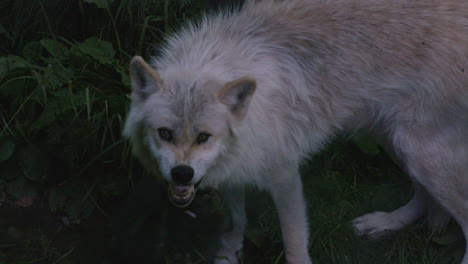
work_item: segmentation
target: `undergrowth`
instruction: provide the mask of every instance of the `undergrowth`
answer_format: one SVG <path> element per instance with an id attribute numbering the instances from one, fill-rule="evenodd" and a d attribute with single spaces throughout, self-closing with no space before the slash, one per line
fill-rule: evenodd
<path id="1" fill-rule="evenodd" d="M 78 223 L 100 207 L 99 202 L 109 196 L 124 194 L 133 180 L 133 164 L 128 144 L 121 139 L 121 131 L 129 101 L 130 86 L 128 72 L 128 60 L 135 54 L 145 55 L 161 42 L 165 35 L 187 19 L 195 19 L 207 2 L 201 1 L 174 1 L 150 0 L 144 1 L 72 0 L 45 1 L 1 1 L 0 34 L 1 41 L 0 58 L 0 190 L 11 196 L 14 201 L 25 202 L 43 198 L 53 212 L 61 211 L 70 223 Z"/>

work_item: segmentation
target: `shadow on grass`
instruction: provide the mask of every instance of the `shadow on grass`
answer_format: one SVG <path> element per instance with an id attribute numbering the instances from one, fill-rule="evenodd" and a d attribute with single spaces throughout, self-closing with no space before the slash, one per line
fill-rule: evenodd
<path id="1" fill-rule="evenodd" d="M 171 264 L 210 263 L 210 257 L 218 245 L 218 236 L 224 228 L 221 223 L 228 217 L 223 213 L 220 195 L 215 192 L 200 192 L 189 208 L 179 209 L 168 204 L 165 186 L 158 183 L 152 178 L 144 176 L 129 194 L 125 202 L 115 204 L 111 211 L 115 211 L 112 221 L 96 214 L 78 226 L 64 228 L 59 218 L 39 203 L 30 208 L 22 208 L 6 203 L 0 208 L 0 264 L 47 264 L 72 263 L 101 264 L 152 263 Z M 428 233 L 422 221 L 401 231 L 389 234 L 378 240 L 366 240 L 354 236 L 349 223 L 353 218 L 376 210 L 391 211 L 404 204 L 411 196 L 411 186 L 406 176 L 383 154 L 375 155 L 362 154 L 354 145 L 338 141 L 317 157 L 303 165 L 302 172 L 310 222 L 311 252 L 315 264 L 458 264 L 463 256 L 465 243 L 459 227 L 453 221 L 445 232 L 432 236 Z M 284 263 L 280 231 L 273 204 L 267 194 L 253 191 L 248 194 L 247 204 L 249 223 L 244 244 L 244 264 L 271 264 Z"/>

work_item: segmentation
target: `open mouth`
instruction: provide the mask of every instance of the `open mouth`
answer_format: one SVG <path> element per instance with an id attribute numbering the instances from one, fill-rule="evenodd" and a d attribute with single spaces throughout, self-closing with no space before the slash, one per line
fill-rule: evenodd
<path id="1" fill-rule="evenodd" d="M 195 195 L 196 191 L 195 186 L 193 185 L 177 185 L 169 184 L 168 187 L 168 197 L 172 204 L 177 207 L 182 208 L 188 206 L 192 201 Z"/>

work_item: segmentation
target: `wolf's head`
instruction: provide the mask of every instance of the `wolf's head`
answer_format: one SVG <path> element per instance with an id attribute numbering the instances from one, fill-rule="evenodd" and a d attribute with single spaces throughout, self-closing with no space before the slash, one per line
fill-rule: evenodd
<path id="1" fill-rule="evenodd" d="M 204 176 L 230 146 L 234 136 L 233 126 L 245 118 L 252 96 L 256 88 L 256 80 L 246 77 L 224 83 L 218 80 L 203 78 L 189 78 L 181 73 L 179 77 L 173 74 L 166 79 L 144 61 L 141 57 L 136 56 L 131 62 L 130 69 L 132 84 L 132 102 L 125 126 L 124 135 L 130 139 L 135 154 L 147 169 L 151 171 L 159 170 L 169 186 L 169 198 L 173 204 L 179 207 L 185 207 L 192 201 L 196 190 L 195 186 L 202 181 Z"/>

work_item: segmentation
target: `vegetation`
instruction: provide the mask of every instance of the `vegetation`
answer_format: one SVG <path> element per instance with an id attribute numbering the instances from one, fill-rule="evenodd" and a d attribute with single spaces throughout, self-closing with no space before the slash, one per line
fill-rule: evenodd
<path id="1" fill-rule="evenodd" d="M 131 156 L 129 144 L 121 138 L 121 130 L 128 106 L 130 88 L 127 63 L 135 53 L 144 56 L 157 54 L 157 48 L 167 35 L 188 20 L 197 19 L 214 1 L 196 0 L 2 0 L 0 4 L 0 263 L 98 263 L 108 255 L 126 252 L 126 257 L 135 259 L 144 255 L 143 260 L 128 263 L 146 263 L 157 260 L 162 263 L 207 263 L 223 216 L 217 194 L 209 193 L 196 200 L 191 210 L 196 213 L 197 219 L 164 204 L 164 195 L 154 194 L 162 190 L 156 183 L 148 184 L 155 189 L 136 184 L 144 173 L 140 166 Z M 316 263 L 458 263 L 463 253 L 463 238 L 457 225 L 453 224 L 443 233 L 431 237 L 420 224 L 375 242 L 364 241 L 353 236 L 348 223 L 352 218 L 371 211 L 395 209 L 409 199 L 412 188 L 403 173 L 367 137 L 357 136 L 350 141 L 338 140 L 321 155 L 302 166 L 311 221 L 312 252 Z M 264 195 L 250 194 L 249 213 L 250 224 L 245 245 L 245 263 L 284 263 L 279 228 L 271 201 Z M 20 214 L 21 221 L 37 224 L 21 233 L 9 217 Z M 136 189 L 122 211 L 118 209 L 132 187 Z M 57 228 L 51 230 L 40 221 L 45 214 Z M 92 244 L 95 249 L 86 260 L 81 257 Z M 99 237 L 89 235 L 85 230 L 99 230 Z M 117 212 L 117 222 L 110 229 L 111 217 Z M 138 253 L 131 253 L 132 243 L 140 248 Z M 163 244 L 162 248 L 151 247 L 156 240 Z"/>

